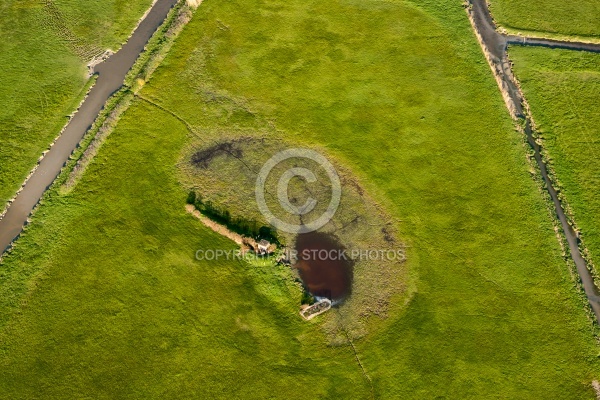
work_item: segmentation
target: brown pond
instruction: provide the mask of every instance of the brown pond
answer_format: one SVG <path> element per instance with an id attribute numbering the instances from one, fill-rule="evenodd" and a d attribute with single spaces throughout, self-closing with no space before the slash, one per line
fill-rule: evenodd
<path id="1" fill-rule="evenodd" d="M 317 231 L 298 235 L 295 246 L 298 259 L 296 266 L 307 290 L 314 296 L 327 298 L 336 303 L 340 302 L 350 295 L 352 286 L 353 274 L 353 263 L 348 257 L 344 257 L 345 249 L 336 239 L 329 235 Z"/>

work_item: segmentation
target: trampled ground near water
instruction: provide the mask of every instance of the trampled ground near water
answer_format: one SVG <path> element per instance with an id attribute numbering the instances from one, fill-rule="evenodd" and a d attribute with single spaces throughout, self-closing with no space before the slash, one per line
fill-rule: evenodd
<path id="1" fill-rule="evenodd" d="M 327 155 L 354 172 L 361 183 L 393 217 L 402 240 L 409 245 L 407 265 L 415 280 L 415 292 L 406 304 L 398 300 L 386 320 L 372 320 L 370 333 L 353 343 L 367 378 L 349 345 L 329 346 L 317 318 L 306 324 L 297 313 L 301 291 L 284 268 L 257 268 L 242 262 L 197 262 L 193 255 L 199 248 L 235 246 L 202 225 L 182 208 L 187 192 L 180 182 L 180 165 L 187 150 L 197 139 L 179 119 L 145 101 L 136 99 L 75 188 L 67 194 L 52 190 L 18 245 L 0 266 L 0 393 L 4 398 L 87 397 L 99 398 L 127 397 L 316 398 L 426 398 L 445 396 L 453 398 L 595 398 L 591 383 L 600 373 L 593 330 L 555 237 L 548 209 L 528 169 L 522 137 L 516 133 L 460 3 L 452 1 L 410 2 L 247 2 L 204 0 L 165 61 L 141 94 L 175 113 L 208 140 L 249 132 L 326 149 Z"/>
<path id="2" fill-rule="evenodd" d="M 537 36 L 545 36 L 561 38 L 572 37 L 597 41 L 600 39 L 600 26 L 598 22 L 600 18 L 600 1 L 596 0 L 584 1 L 541 0 L 489 0 L 492 14 L 501 27 L 508 28 L 512 33 L 520 32 Z"/>
<path id="3" fill-rule="evenodd" d="M 515 71 L 530 105 L 532 114 L 558 180 L 562 193 L 581 232 L 582 240 L 590 252 L 591 259 L 597 266 L 600 253 L 600 197 L 598 191 L 600 184 L 600 130 L 599 126 L 600 80 L 600 55 L 582 52 L 515 47 L 510 49 L 510 55 L 515 64 Z"/>
<path id="4" fill-rule="evenodd" d="M 75 0 L 40 1 L 36 0 L 7 0 L 0 5 L 0 31 L 2 39 L 0 43 L 0 105 L 0 142 L 0 203 L 4 204 L 16 191 L 33 167 L 41 154 L 58 134 L 67 121 L 68 115 L 77 107 L 87 90 L 85 65 L 92 57 L 110 47 L 116 50 L 132 31 L 137 21 L 151 4 L 150 0 L 123 1 L 117 0 L 98 2 Z"/>

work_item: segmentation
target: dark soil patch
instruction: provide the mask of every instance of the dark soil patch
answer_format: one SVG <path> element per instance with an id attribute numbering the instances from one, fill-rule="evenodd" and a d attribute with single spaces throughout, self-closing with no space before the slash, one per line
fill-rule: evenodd
<path id="1" fill-rule="evenodd" d="M 221 155 L 230 155 L 238 158 L 242 157 L 243 153 L 242 149 L 233 142 L 223 142 L 214 145 L 208 148 L 198 151 L 192 155 L 191 161 L 192 165 L 203 169 L 208 168 L 212 160 Z"/>
<path id="2" fill-rule="evenodd" d="M 383 227 L 381 230 L 382 235 L 383 233 L 384 240 L 388 243 L 394 243 L 394 239 L 392 234 L 390 232 L 387 227 Z"/>

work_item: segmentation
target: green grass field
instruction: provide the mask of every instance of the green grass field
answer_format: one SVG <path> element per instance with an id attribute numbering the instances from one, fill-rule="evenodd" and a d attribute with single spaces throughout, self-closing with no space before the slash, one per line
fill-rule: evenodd
<path id="1" fill-rule="evenodd" d="M 35 0 L 7 0 L 0 5 L 0 63 L 4 66 L 0 70 L 0 142 L 0 203 L 4 204 L 16 191 L 33 167 L 41 154 L 58 134 L 67 121 L 67 117 L 78 105 L 86 92 L 85 64 L 90 61 L 91 55 L 103 50 L 107 46 L 115 48 L 127 37 L 144 11 L 150 4 L 150 0 L 96 2 L 84 1 L 56 1 L 53 6 L 46 6 L 43 2 Z M 101 27 L 84 33 L 83 27 L 86 23 Z M 121 17 L 114 18 L 115 13 Z"/>
<path id="2" fill-rule="evenodd" d="M 590 252 L 592 261 L 597 265 L 600 252 L 600 197 L 597 190 L 600 185 L 600 127 L 599 107 L 600 95 L 600 56 L 596 54 L 568 51 L 552 51 L 537 49 L 515 47 L 510 50 L 511 57 L 515 62 L 515 71 L 522 84 L 524 93 L 530 104 L 534 118 L 560 185 L 562 194 L 565 198 L 576 222 L 581 231 L 583 241 Z"/>
<path id="3" fill-rule="evenodd" d="M 75 0 L 53 0 L 75 35 L 83 39 L 88 43 L 95 45 L 103 49 L 109 48 L 116 50 L 128 38 L 138 21 L 152 4 L 152 0 L 137 0 L 133 1 L 123 0 L 108 0 L 100 2 Z"/>
<path id="4" fill-rule="evenodd" d="M 181 117 L 205 140 L 254 133 L 304 146 L 318 145 L 353 174 L 394 220 L 401 240 L 409 246 L 407 266 L 415 281 L 415 292 L 405 305 L 399 297 L 386 320 L 370 320 L 370 334 L 353 343 L 369 380 L 363 375 L 350 345 L 329 346 L 321 326 L 327 314 L 306 324 L 297 313 L 301 293 L 286 270 L 234 262 L 201 262 L 194 259 L 195 250 L 208 247 L 234 247 L 184 211 L 186 192 L 179 167 L 196 139 L 175 116 L 139 99 L 133 103 L 72 192 L 51 191 L 12 253 L 0 265 L 0 398 L 125 397 L 148 398 L 540 398 L 595 398 L 591 382 L 599 377 L 598 349 L 592 328 L 555 237 L 548 210 L 529 171 L 521 136 L 516 133 L 460 2 L 346 1 L 333 2 L 235 1 L 205 0 L 141 94 Z"/>
<path id="5" fill-rule="evenodd" d="M 503 27 L 513 32 L 519 32 L 541 36 L 558 37 L 573 36 L 592 39 L 600 39 L 600 27 L 597 23 L 600 19 L 600 1 L 595 0 L 587 1 L 540 0 L 535 1 L 529 0 L 491 0 L 490 9 L 495 20 Z"/>

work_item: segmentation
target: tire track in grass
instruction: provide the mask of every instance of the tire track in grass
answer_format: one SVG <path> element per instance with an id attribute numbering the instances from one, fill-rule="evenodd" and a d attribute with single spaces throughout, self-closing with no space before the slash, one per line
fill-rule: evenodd
<path id="1" fill-rule="evenodd" d="M 94 45 L 87 44 L 84 40 L 75 35 L 69 26 L 66 19 L 62 14 L 60 10 L 56 5 L 53 0 L 45 0 L 43 3 L 47 18 L 45 22 L 48 28 L 54 32 L 74 53 L 84 61 L 89 61 L 99 57 L 104 53 L 104 50 Z"/>

